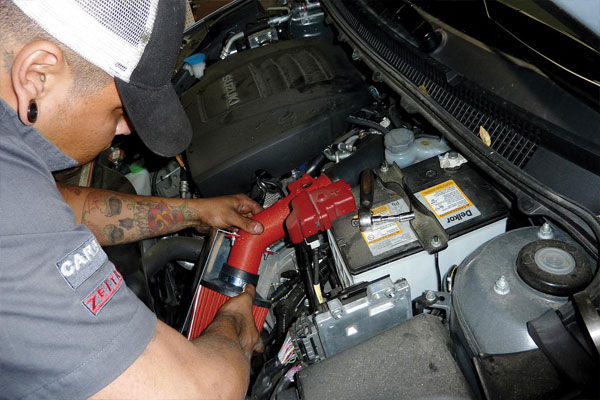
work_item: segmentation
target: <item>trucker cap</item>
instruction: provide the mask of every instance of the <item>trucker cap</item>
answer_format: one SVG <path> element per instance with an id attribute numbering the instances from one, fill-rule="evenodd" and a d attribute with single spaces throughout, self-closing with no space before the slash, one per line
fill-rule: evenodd
<path id="1" fill-rule="evenodd" d="M 170 81 L 182 40 L 185 17 L 185 0 L 12 0 L 23 12 L 49 34 L 89 62 L 95 65 L 113 77 L 122 100 L 127 117 L 146 146 L 156 154 L 167 157 L 179 154 L 189 145 L 192 134 L 191 125 Z"/>

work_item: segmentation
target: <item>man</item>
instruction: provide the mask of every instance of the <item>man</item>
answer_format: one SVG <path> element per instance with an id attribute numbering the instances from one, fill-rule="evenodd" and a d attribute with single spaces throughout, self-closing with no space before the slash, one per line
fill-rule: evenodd
<path id="1" fill-rule="evenodd" d="M 162 156 L 174 156 L 188 145 L 192 131 L 169 81 L 182 38 L 185 0 L 13 0 L 0 0 L 0 329 L 0 397 L 33 399 L 46 398 L 244 398 L 249 374 L 249 360 L 259 337 L 250 311 L 256 290 L 250 286 L 239 296 L 225 304 L 206 333 L 192 343 L 160 321 L 127 289 L 118 271 L 99 246 L 129 242 L 193 226 L 238 227 L 259 235 L 263 227 L 248 218 L 261 208 L 245 196 L 190 200 L 149 198 L 75 187 L 56 187 L 50 172 L 85 164 L 110 144 L 115 134 L 129 134 L 129 120 L 147 146 Z"/>

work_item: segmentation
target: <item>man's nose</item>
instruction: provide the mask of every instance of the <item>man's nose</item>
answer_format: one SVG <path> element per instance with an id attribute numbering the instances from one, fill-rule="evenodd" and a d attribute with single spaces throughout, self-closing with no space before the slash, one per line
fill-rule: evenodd
<path id="1" fill-rule="evenodd" d="M 127 120 L 125 116 L 122 116 L 119 120 L 116 127 L 116 131 L 115 134 L 118 135 L 128 135 L 131 133 L 131 129 L 129 121 Z"/>

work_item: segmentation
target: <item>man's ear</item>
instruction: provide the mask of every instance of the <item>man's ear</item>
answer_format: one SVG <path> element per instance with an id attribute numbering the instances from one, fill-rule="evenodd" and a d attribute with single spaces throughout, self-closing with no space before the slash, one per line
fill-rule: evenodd
<path id="1" fill-rule="evenodd" d="M 36 41 L 27 44 L 15 55 L 11 71 L 13 88 L 17 99 L 17 110 L 19 117 L 24 124 L 30 125 L 27 116 L 27 110 L 32 102 L 36 102 L 40 114 L 44 112 L 44 104 L 52 101 L 52 92 L 62 85 L 70 84 L 70 75 L 61 49 L 50 41 Z"/>

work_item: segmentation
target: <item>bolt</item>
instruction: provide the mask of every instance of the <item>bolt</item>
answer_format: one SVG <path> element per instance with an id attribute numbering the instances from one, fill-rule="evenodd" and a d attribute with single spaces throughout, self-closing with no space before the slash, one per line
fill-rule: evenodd
<path id="1" fill-rule="evenodd" d="M 358 61 L 362 58 L 361 57 L 360 53 L 356 50 L 354 50 L 351 57 L 353 61 Z"/>
<path id="2" fill-rule="evenodd" d="M 391 298 L 395 297 L 395 294 L 393 289 L 389 288 L 385 290 L 384 293 L 387 297 Z"/>
<path id="3" fill-rule="evenodd" d="M 380 168 L 381 172 L 385 173 L 388 172 L 389 168 L 387 162 L 384 162 L 381 166 Z"/>
<path id="4" fill-rule="evenodd" d="M 304 301 L 304 305 L 305 307 L 309 307 L 310 305 L 310 303 L 308 299 L 305 299 Z"/>
<path id="5" fill-rule="evenodd" d="M 432 247 L 437 248 L 441 246 L 442 244 L 440 238 L 438 236 L 434 236 L 431 240 L 431 242 L 430 242 Z"/>
<path id="6" fill-rule="evenodd" d="M 436 177 L 434 176 L 438 176 L 437 175 L 436 171 L 430 169 L 425 172 L 426 177 L 431 178 Z"/>
<path id="7" fill-rule="evenodd" d="M 448 158 L 453 160 L 458 158 L 458 153 L 454 151 L 450 151 L 448 154 Z"/>
<path id="8" fill-rule="evenodd" d="M 335 309 L 331 311 L 331 313 L 334 319 L 340 319 L 342 316 L 342 310 L 340 309 Z"/>
<path id="9" fill-rule="evenodd" d="M 433 291 L 429 290 L 425 293 L 425 299 L 429 302 L 434 302 L 437 298 L 436 294 Z"/>
<path id="10" fill-rule="evenodd" d="M 544 223 L 540 228 L 538 232 L 538 237 L 541 239 L 552 239 L 554 235 L 553 230 L 550 224 L 548 223 Z"/>
<path id="11" fill-rule="evenodd" d="M 501 275 L 496 281 L 494 285 L 494 291 L 499 294 L 501 295 L 505 295 L 509 293 L 510 289 L 508 281 L 505 275 Z"/>

